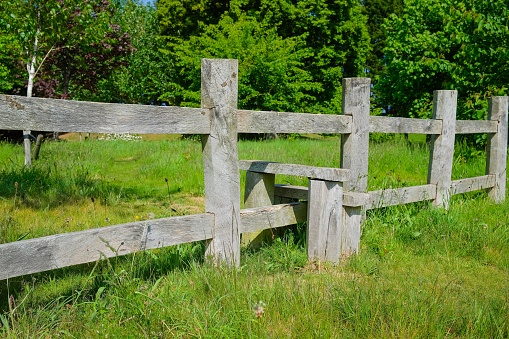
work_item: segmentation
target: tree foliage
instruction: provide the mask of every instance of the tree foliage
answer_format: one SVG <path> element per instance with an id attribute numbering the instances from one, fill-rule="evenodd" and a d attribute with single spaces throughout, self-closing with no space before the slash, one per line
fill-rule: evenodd
<path id="1" fill-rule="evenodd" d="M 341 101 L 341 77 L 362 75 L 369 44 L 365 18 L 360 12 L 360 3 L 352 0 L 318 1 L 261 0 L 257 1 L 236 0 L 220 2 L 200 1 L 185 2 L 169 0 L 160 0 L 156 3 L 163 34 L 168 36 L 168 50 L 175 59 L 177 77 L 172 89 L 165 94 L 165 98 L 175 103 L 192 101 L 197 104 L 196 85 L 188 89 L 192 82 L 189 76 L 196 76 L 195 70 L 201 56 L 238 58 L 242 71 L 240 75 L 241 90 L 240 102 L 253 108 L 274 109 L 291 108 L 298 111 L 336 112 Z"/>
<path id="2" fill-rule="evenodd" d="M 31 82 L 37 73 L 38 77 L 34 85 L 40 96 L 68 97 L 71 84 L 77 90 L 83 88 L 93 88 L 101 78 L 105 76 L 122 61 L 117 56 L 125 55 L 130 49 L 129 36 L 119 31 L 119 26 L 110 21 L 114 11 L 114 6 L 106 0 L 88 0 L 84 1 L 70 0 L 51 1 L 47 0 L 17 0 L 8 2 L 2 2 L 1 8 L 4 13 L 9 13 L 9 21 L 2 21 L 2 28 L 6 31 L 17 36 L 22 47 L 23 54 L 17 56 L 18 60 L 24 60 L 28 73 L 29 92 L 31 88 Z"/>
<path id="3" fill-rule="evenodd" d="M 485 118 L 487 109 L 486 98 L 493 95 L 503 95 L 507 90 L 507 80 L 509 76 L 509 3 L 500 0 L 488 1 L 428 0 L 406 1 L 404 11 L 400 16 L 394 15 L 386 22 L 387 38 L 387 46 L 384 51 L 387 62 L 387 72 L 378 84 L 378 90 L 385 105 L 390 107 L 390 113 L 403 116 L 430 117 L 433 90 L 442 89 L 458 89 L 460 101 L 458 119 L 476 119 Z"/>

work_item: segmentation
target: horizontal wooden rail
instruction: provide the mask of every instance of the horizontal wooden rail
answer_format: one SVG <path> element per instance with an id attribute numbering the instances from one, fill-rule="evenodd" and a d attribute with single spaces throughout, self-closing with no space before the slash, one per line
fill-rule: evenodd
<path id="1" fill-rule="evenodd" d="M 496 133 L 498 129 L 498 121 L 480 120 L 456 120 L 455 133 L 458 134 L 466 134 L 487 133 Z"/>
<path id="2" fill-rule="evenodd" d="M 93 262 L 102 258 L 128 254 L 147 249 L 151 249 L 208 239 L 212 237 L 213 214 L 199 214 L 197 215 L 168 218 L 145 221 L 61 234 L 9 243 L 0 245 L 0 280 L 84 263 Z"/>
<path id="3" fill-rule="evenodd" d="M 308 200 L 308 187 L 301 186 L 287 185 L 275 185 L 274 194 L 275 196 L 293 199 L 302 200 Z M 365 193 L 349 192 L 343 192 L 343 206 L 356 207 L 360 206 L 364 206 L 369 200 L 369 195 Z"/>
<path id="4" fill-rule="evenodd" d="M 214 214 L 205 213 L 195 215 L 157 219 L 61 234 L 15 242 L 0 245 L 0 280 L 96 261 L 102 258 L 108 258 L 133 253 L 144 250 L 159 248 L 203 240 L 211 239 L 214 220 Z M 242 232 L 247 232 L 290 225 L 306 221 L 307 203 L 292 203 L 260 208 L 243 209 L 240 213 L 241 218 Z"/>
<path id="5" fill-rule="evenodd" d="M 297 202 L 298 203 L 283 204 L 270 206 L 245 209 L 241 210 L 241 229 L 242 233 L 259 231 L 267 229 L 281 227 L 295 224 L 305 222 L 307 218 L 307 203 Z"/>
<path id="6" fill-rule="evenodd" d="M 482 176 L 457 180 L 452 181 L 451 190 L 453 194 L 457 194 L 486 189 L 494 187 L 496 183 L 496 175 L 486 175 Z"/>
<path id="7" fill-rule="evenodd" d="M 262 111 L 238 110 L 238 133 L 315 133 L 336 134 L 351 133 L 351 117 L 343 115 L 330 115 L 303 113 L 297 113 Z"/>
<path id="8" fill-rule="evenodd" d="M 348 180 L 350 171 L 345 169 L 335 168 L 329 168 L 300 165 L 279 163 L 275 162 L 242 160 L 239 163 L 239 169 L 244 170 L 248 170 L 253 172 L 273 174 L 279 174 L 305 177 L 331 181 L 342 182 Z"/>
<path id="9" fill-rule="evenodd" d="M 102 103 L 66 100 L 35 98 L 29 98 L 17 96 L 0 95 L 0 128 L 10 130 L 30 130 L 68 132 L 119 133 L 152 134 L 210 134 L 210 114 L 208 110 L 196 108 L 154 106 L 144 105 Z"/>
<path id="10" fill-rule="evenodd" d="M 415 202 L 435 199 L 436 195 L 436 185 L 426 185 L 409 187 L 392 189 L 385 189 L 367 192 L 370 195 L 369 202 L 364 208 L 369 209 L 379 208 L 411 203 Z"/>
<path id="11" fill-rule="evenodd" d="M 442 125 L 441 121 L 429 119 L 418 119 L 395 117 L 373 116 L 369 116 L 370 132 L 393 133 L 425 134 L 440 134 L 442 129 Z"/>

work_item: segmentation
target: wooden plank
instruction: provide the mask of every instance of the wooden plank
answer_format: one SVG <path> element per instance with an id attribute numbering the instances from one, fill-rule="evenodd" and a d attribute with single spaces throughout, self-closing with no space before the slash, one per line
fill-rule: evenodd
<path id="1" fill-rule="evenodd" d="M 369 196 L 369 201 L 365 208 L 368 209 L 372 209 L 405 204 L 421 201 L 436 199 L 436 185 L 423 185 L 421 186 L 417 186 L 392 189 L 385 189 L 368 192 Z"/>
<path id="2" fill-rule="evenodd" d="M 81 101 L 63 100 L 39 98 L 29 98 L 17 96 L 0 95 L 0 128 L 8 130 L 31 130 L 65 132 L 123 133 L 148 134 L 206 134 L 210 132 L 210 111 L 197 108 L 169 107 L 142 105 L 101 103 Z"/>
<path id="3" fill-rule="evenodd" d="M 304 113 L 297 113 L 264 111 L 238 110 L 238 133 L 326 133 L 331 134 L 350 133 L 351 129 L 350 125 L 351 117 L 336 115 L 328 115 Z"/>
<path id="4" fill-rule="evenodd" d="M 294 199 L 303 200 L 307 200 L 308 196 L 308 187 L 301 186 L 287 185 L 275 185 L 274 194 L 276 196 Z M 349 206 L 354 207 L 359 206 L 363 206 L 368 202 L 370 197 L 367 193 L 347 192 L 343 191 L 343 206 Z"/>
<path id="5" fill-rule="evenodd" d="M 370 132 L 393 133 L 425 134 L 440 134 L 442 127 L 440 121 L 429 119 L 417 119 L 397 117 L 370 116 L 369 120 L 370 128 L 369 126 Z"/>
<path id="6" fill-rule="evenodd" d="M 370 106 L 370 78 L 347 78 L 343 80 L 343 114 L 352 118 L 352 134 L 341 135 L 341 168 L 351 170 L 351 176 L 344 186 L 345 191 L 365 192 L 367 188 L 368 172 L 369 136 L 369 126 L 370 118 L 369 114 Z"/>
<path id="7" fill-rule="evenodd" d="M 496 185 L 496 175 L 486 175 L 482 176 L 457 180 L 452 181 L 451 186 L 451 194 L 459 194 L 474 191 L 492 188 Z"/>
<path id="8" fill-rule="evenodd" d="M 489 133 L 497 133 L 498 124 L 496 121 L 482 120 L 457 120 L 456 123 L 455 134 L 468 134 Z"/>
<path id="9" fill-rule="evenodd" d="M 112 257 L 149 249 L 159 248 L 208 239 L 212 237 L 212 228 L 215 216 L 211 214 L 199 214 L 197 215 L 150 220 L 76 232 L 62 234 L 4 244 L 0 245 L 0 280 L 28 274 L 36 273 L 79 264 L 97 261 L 102 258 Z"/>
<path id="10" fill-rule="evenodd" d="M 221 59 L 202 59 L 202 98 L 201 104 L 203 109 L 212 111 L 211 120 L 210 135 L 202 135 L 204 172 L 205 182 L 205 212 L 215 214 L 215 225 L 213 231 L 213 239 L 208 242 L 206 252 L 207 257 L 212 257 L 215 263 L 238 266 L 240 261 L 240 176 L 238 164 L 237 131 L 238 64 L 237 60 Z"/>
<path id="11" fill-rule="evenodd" d="M 240 169 L 254 172 L 276 174 L 281 174 L 306 177 L 332 181 L 342 182 L 348 180 L 350 171 L 339 168 L 331 168 L 308 166 L 304 165 L 290 164 L 253 160 L 242 160 L 238 162 Z"/>
<path id="12" fill-rule="evenodd" d="M 487 157 L 486 174 L 495 175 L 496 182 L 494 187 L 488 191 L 489 197 L 498 203 L 505 201 L 506 191 L 507 167 L 507 163 L 508 127 L 508 110 L 509 106 L 508 101 L 508 96 L 503 97 L 494 97 L 489 99 L 489 120 L 497 123 L 498 127 L 496 133 L 492 134 L 488 134 Z"/>
<path id="13" fill-rule="evenodd" d="M 448 90 L 434 91 L 433 118 L 442 121 L 442 130 L 441 134 L 432 136 L 431 143 L 431 149 L 428 173 L 428 184 L 432 184 L 437 186 L 437 193 L 433 204 L 448 209 L 449 205 L 452 169 L 453 162 L 455 135 L 455 122 L 457 102 L 457 91 Z"/>
<path id="14" fill-rule="evenodd" d="M 304 222 L 307 220 L 307 203 L 303 202 L 298 202 L 296 203 L 282 204 L 265 207 L 251 208 L 241 210 L 241 227 L 242 233 L 249 232 L 255 232 L 273 228 L 277 228 Z"/>
<path id="15" fill-rule="evenodd" d="M 343 80 L 343 115 L 352 116 L 352 130 L 351 134 L 345 134 L 341 136 L 341 168 L 347 169 L 351 170 L 351 175 L 348 181 L 344 183 L 343 189 L 347 192 L 354 192 L 363 193 L 367 192 L 368 174 L 369 132 L 370 115 L 369 117 L 371 87 L 369 78 L 348 78 Z M 361 222 L 364 215 L 364 210 L 360 207 L 356 207 L 344 206 L 343 234 L 341 238 L 341 252 L 344 257 L 359 251 L 360 233 Z"/>
<path id="16" fill-rule="evenodd" d="M 244 208 L 267 207 L 274 204 L 274 188 L 275 174 L 270 174 L 247 171 L 246 178 L 244 204 Z M 272 232 L 269 230 L 261 232 L 243 233 L 241 239 L 241 244 L 244 246 L 258 247 L 272 239 Z"/>
<path id="17" fill-rule="evenodd" d="M 343 191 L 342 184 L 338 182 L 334 182 L 310 179 L 309 184 L 308 213 L 307 236 L 307 251 L 309 260 L 326 261 L 338 263 L 340 259 L 341 249 L 341 242 L 343 219 L 343 212 L 342 201 Z"/>

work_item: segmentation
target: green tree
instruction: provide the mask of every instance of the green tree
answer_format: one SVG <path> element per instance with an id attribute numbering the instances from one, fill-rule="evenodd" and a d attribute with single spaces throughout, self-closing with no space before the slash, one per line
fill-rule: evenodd
<path id="1" fill-rule="evenodd" d="M 19 42 L 15 35 L 3 32 L 0 29 L 0 51 L 2 51 L 0 54 L 0 92 L 5 93 L 9 93 L 14 89 L 18 89 L 23 85 L 22 76 L 20 73 L 21 66 L 18 57 L 21 53 L 21 47 Z"/>
<path id="2" fill-rule="evenodd" d="M 384 50 L 387 62 L 387 72 L 377 85 L 383 105 L 390 107 L 390 113 L 401 116 L 430 117 L 431 111 L 433 90 L 444 89 L 456 89 L 459 93 L 458 119 L 477 119 L 486 118 L 487 96 L 505 94 L 509 74 L 509 3 L 505 1 L 486 1 L 430 0 L 406 1 L 404 12 L 398 16 L 393 14 L 385 26 L 387 33 L 387 46 Z"/>
<path id="3" fill-rule="evenodd" d="M 366 57 L 369 47 L 369 38 L 366 26 L 366 17 L 362 15 L 360 2 L 353 0 L 320 1 L 302 0 L 298 1 L 280 0 L 262 0 L 254 1 L 238 0 L 216 3 L 204 1 L 195 1 L 185 4 L 179 1 L 160 0 L 156 3 L 163 34 L 169 35 L 169 53 L 176 53 L 184 42 L 205 34 L 212 40 L 215 32 L 227 31 L 226 22 L 232 26 L 241 20 L 243 25 L 251 21 L 256 22 L 260 29 L 280 38 L 284 41 L 299 41 L 294 47 L 294 56 L 286 56 L 285 60 L 291 59 L 299 63 L 299 69 L 306 74 L 306 82 L 312 83 L 308 90 L 303 89 L 303 94 L 306 99 L 301 101 L 300 111 L 305 107 L 309 111 L 331 113 L 336 113 L 341 103 L 341 78 L 363 75 Z M 291 76 L 279 80 L 290 81 L 297 81 L 296 77 Z M 210 27 L 215 25 L 225 27 L 215 30 Z M 248 47 L 257 49 L 256 44 Z M 221 21 L 227 16 L 229 21 Z M 178 16 L 180 21 L 174 22 Z M 178 81 L 176 85 L 183 87 Z"/>
<path id="4" fill-rule="evenodd" d="M 378 75 L 382 73 L 385 68 L 385 57 L 384 52 L 386 37 L 382 26 L 385 20 L 392 14 L 398 15 L 403 12 L 404 4 L 404 0 L 362 0 L 362 13 L 367 17 L 367 24 L 370 40 L 371 49 L 366 58 L 366 68 L 368 72 L 368 76 L 371 77 L 372 81 L 376 83 Z"/>
<path id="5" fill-rule="evenodd" d="M 192 37 L 178 46 L 174 46 L 174 54 L 178 75 L 175 82 L 171 84 L 172 89 L 168 92 L 163 94 L 162 99 L 178 105 L 200 106 L 200 58 L 230 58 L 239 59 L 239 107 L 244 108 L 289 111 L 299 111 L 315 99 L 307 93 L 317 88 L 308 72 L 302 69 L 302 59 L 309 50 L 298 48 L 300 40 L 292 38 L 284 39 L 278 36 L 275 29 L 268 29 L 252 18 L 243 15 L 235 21 L 228 16 L 224 16 L 217 25 L 208 25 L 201 35 Z"/>

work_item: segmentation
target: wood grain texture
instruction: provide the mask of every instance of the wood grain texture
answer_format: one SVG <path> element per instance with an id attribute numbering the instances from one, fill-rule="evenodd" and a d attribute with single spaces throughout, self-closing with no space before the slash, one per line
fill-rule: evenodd
<path id="1" fill-rule="evenodd" d="M 342 201 L 343 191 L 341 183 L 319 180 L 310 179 L 309 184 L 307 238 L 307 251 L 309 260 L 327 261 L 338 263 L 340 259 L 341 247 L 341 240 L 343 220 L 343 212 Z"/>
<path id="2" fill-rule="evenodd" d="M 326 133 L 331 134 L 350 133 L 351 129 L 350 125 L 351 119 L 349 116 L 313 114 L 307 113 L 297 113 L 262 111 L 238 110 L 238 133 Z"/>
<path id="3" fill-rule="evenodd" d="M 442 90 L 434 92 L 433 113 L 433 118 L 442 121 L 442 130 L 441 134 L 432 136 L 431 143 L 431 149 L 428 173 L 428 184 L 432 184 L 437 186 L 437 193 L 433 204 L 448 209 L 449 205 L 452 169 L 453 162 L 455 135 L 456 109 L 457 105 L 457 91 Z"/>
<path id="4" fill-rule="evenodd" d="M 308 187 L 301 186 L 287 185 L 275 185 L 274 194 L 276 196 L 300 200 L 307 200 L 308 196 Z M 343 191 L 343 206 L 348 206 L 355 207 L 362 206 L 366 205 L 369 201 L 370 196 L 366 193 L 348 192 Z"/>
<path id="5" fill-rule="evenodd" d="M 506 192 L 507 168 L 507 163 L 508 127 L 508 96 L 502 97 L 494 97 L 489 100 L 489 120 L 497 123 L 497 131 L 493 134 L 488 134 L 487 157 L 486 174 L 495 175 L 495 186 L 488 191 L 490 198 L 499 203 L 505 200 Z"/>
<path id="6" fill-rule="evenodd" d="M 0 280 L 85 263 L 96 261 L 100 259 L 133 253 L 139 251 L 169 246 L 203 240 L 212 238 L 213 214 L 199 214 L 197 215 L 150 220 L 76 232 L 62 234 L 4 244 L 0 245 Z"/>
<path id="7" fill-rule="evenodd" d="M 29 98 L 17 96 L 0 95 L 0 129 L 15 130 L 30 130 L 64 132 L 124 133 L 147 134 L 206 134 L 210 132 L 210 111 L 196 108 L 149 106 L 149 105 L 118 104 L 39 98 Z"/>
<path id="8" fill-rule="evenodd" d="M 370 78 L 347 78 L 343 80 L 343 115 L 352 117 L 352 133 L 341 136 L 341 168 L 351 170 L 351 177 L 344 185 L 344 191 L 365 192 L 367 188 L 368 172 L 369 136 L 369 126 L 370 118 L 369 114 L 370 106 Z"/>
<path id="9" fill-rule="evenodd" d="M 456 123 L 455 134 L 468 134 L 489 133 L 497 133 L 498 124 L 496 121 L 482 120 L 457 120 Z"/>
<path id="10" fill-rule="evenodd" d="M 332 181 L 342 182 L 348 180 L 349 178 L 350 171 L 339 168 L 331 168 L 308 166 L 304 165 L 290 164 L 253 160 L 242 160 L 238 162 L 240 169 L 254 172 L 276 174 L 281 174 L 306 177 Z"/>
<path id="11" fill-rule="evenodd" d="M 254 232 L 291 225 L 303 222 L 305 222 L 307 217 L 307 202 L 295 202 L 297 203 L 282 204 L 265 207 L 251 208 L 241 210 L 241 227 L 242 233 L 247 232 Z"/>
<path id="12" fill-rule="evenodd" d="M 370 96 L 371 90 L 370 79 L 366 78 L 348 78 L 343 80 L 343 101 L 342 105 L 343 109 L 343 115 L 352 116 L 352 130 L 350 134 L 345 134 L 341 135 L 341 168 L 352 170 L 350 179 L 343 184 L 344 191 L 364 193 L 367 191 L 368 175 L 369 138 L 370 120 Z M 341 250 L 342 255 L 345 256 L 358 252 L 360 239 L 360 227 L 364 212 L 360 207 L 354 207 L 344 206 L 344 213 L 343 230 Z"/>
<path id="13" fill-rule="evenodd" d="M 429 119 L 418 119 L 395 117 L 373 116 L 369 116 L 370 132 L 393 133 L 402 133 L 425 134 L 440 134 L 442 127 L 440 121 Z"/>
<path id="14" fill-rule="evenodd" d="M 240 176 L 238 164 L 237 131 L 238 60 L 218 59 L 202 59 L 202 73 L 201 104 L 203 109 L 212 111 L 211 117 L 210 134 L 202 136 L 205 189 L 205 211 L 215 215 L 215 224 L 213 230 L 213 237 L 207 244 L 206 255 L 213 258 L 216 264 L 222 264 L 238 266 L 240 262 Z"/>
<path id="15" fill-rule="evenodd" d="M 270 174 L 247 171 L 246 176 L 244 203 L 244 208 L 265 207 L 270 206 L 274 204 L 274 188 L 275 174 Z M 265 231 L 249 233 L 243 233 L 241 239 L 241 245 L 246 246 L 252 246 L 257 247 L 272 238 L 272 233 L 269 229 Z"/>
<path id="16" fill-rule="evenodd" d="M 436 199 L 436 185 L 423 185 L 421 186 L 417 186 L 401 188 L 377 190 L 368 192 L 369 194 L 369 201 L 365 208 L 368 209 L 372 209 L 405 204 L 421 201 Z"/>
<path id="17" fill-rule="evenodd" d="M 451 194 L 459 194 L 474 191 L 492 188 L 496 185 L 496 175 L 486 175 L 472 178 L 468 178 L 457 180 L 452 181 L 451 186 Z"/>

